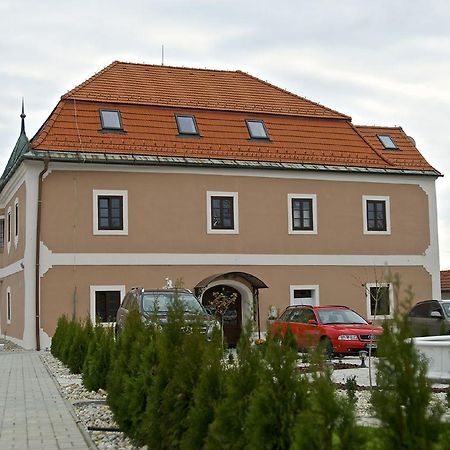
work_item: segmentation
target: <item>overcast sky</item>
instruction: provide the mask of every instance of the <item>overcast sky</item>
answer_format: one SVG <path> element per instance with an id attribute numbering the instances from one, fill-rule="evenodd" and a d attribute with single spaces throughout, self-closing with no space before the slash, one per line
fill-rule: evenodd
<path id="1" fill-rule="evenodd" d="M 239 69 L 351 116 L 355 124 L 400 126 L 415 139 L 419 150 L 434 167 L 447 176 L 437 181 L 441 269 L 450 268 L 450 2 L 427 0 L 308 0 L 283 1 L 249 0 L 75 0 L 0 0 L 0 167 L 4 167 L 20 131 L 20 102 L 25 97 L 27 135 L 31 138 L 56 105 L 60 96 L 114 60 L 161 64 L 161 44 L 165 49 L 165 64 L 220 69 Z"/>

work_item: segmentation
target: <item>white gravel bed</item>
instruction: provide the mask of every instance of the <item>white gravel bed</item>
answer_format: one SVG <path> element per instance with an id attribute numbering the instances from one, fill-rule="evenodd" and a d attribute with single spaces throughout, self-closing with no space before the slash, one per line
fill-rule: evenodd
<path id="1" fill-rule="evenodd" d="M 88 430 L 88 427 L 99 427 L 111 429 L 119 428 L 106 402 L 106 392 L 101 390 L 97 392 L 86 390 L 82 384 L 81 375 L 71 374 L 69 370 L 58 360 L 52 356 L 50 352 L 41 353 L 41 359 L 58 382 L 62 392 L 66 399 L 71 403 L 78 418 L 99 450 L 111 450 L 115 449 L 128 450 L 135 450 L 144 449 L 147 447 L 136 447 L 132 443 L 122 432 L 100 431 L 94 431 Z"/>

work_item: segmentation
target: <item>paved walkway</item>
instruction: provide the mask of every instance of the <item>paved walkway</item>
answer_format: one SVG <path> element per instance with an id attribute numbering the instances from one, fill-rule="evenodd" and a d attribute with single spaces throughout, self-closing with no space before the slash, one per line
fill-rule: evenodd
<path id="1" fill-rule="evenodd" d="M 41 361 L 37 352 L 22 352 L 0 352 L 0 450 L 17 449 L 23 450 L 30 449 L 34 450 L 43 449 L 49 450 L 66 449 L 83 450 L 96 447 L 86 441 L 83 434 L 78 427 L 66 401 L 62 398 L 54 382 Z"/>

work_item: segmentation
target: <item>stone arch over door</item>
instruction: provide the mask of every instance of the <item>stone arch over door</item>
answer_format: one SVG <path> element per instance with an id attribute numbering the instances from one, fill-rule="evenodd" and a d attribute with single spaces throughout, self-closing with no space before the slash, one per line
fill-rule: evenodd
<path id="1" fill-rule="evenodd" d="M 255 327 L 259 333 L 260 327 L 259 310 L 258 293 L 260 288 L 267 288 L 265 283 L 253 275 L 242 272 L 226 272 L 228 273 L 217 274 L 206 278 L 197 284 L 194 291 L 204 305 L 209 302 L 213 292 L 215 292 L 222 287 L 229 288 L 230 292 L 234 291 L 238 294 L 240 302 L 239 310 L 237 311 L 238 331 L 232 332 L 227 337 L 227 331 L 224 326 L 225 336 L 229 345 L 233 346 L 236 344 L 243 326 L 249 319 L 255 321 Z M 233 313 L 230 313 L 229 317 L 231 322 Z"/>

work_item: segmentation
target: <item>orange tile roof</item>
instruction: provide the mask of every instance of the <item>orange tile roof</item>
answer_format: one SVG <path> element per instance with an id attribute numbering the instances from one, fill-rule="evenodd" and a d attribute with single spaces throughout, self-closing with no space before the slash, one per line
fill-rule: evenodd
<path id="1" fill-rule="evenodd" d="M 396 165 L 405 169 L 434 170 L 432 166 L 427 162 L 416 147 L 415 142 L 409 137 L 405 133 L 401 127 L 361 126 L 357 124 L 356 128 L 367 141 L 381 154 L 387 157 Z M 396 150 L 386 150 L 377 135 L 389 135 L 393 140 L 398 149 Z"/>
<path id="2" fill-rule="evenodd" d="M 406 170 L 434 170 L 405 136 L 401 129 L 392 129 L 401 151 L 385 151 L 376 137 L 377 132 L 386 128 L 354 127 L 347 117 L 243 73 L 180 68 L 115 62 L 64 96 L 30 143 L 33 150 L 44 150 L 160 156 L 181 156 L 199 158 L 278 162 Z M 124 133 L 108 132 L 101 129 L 99 109 L 117 109 L 121 111 Z M 183 137 L 178 135 L 174 114 L 195 114 L 201 137 Z M 264 120 L 271 141 L 249 139 L 245 119 L 259 119 Z"/>
<path id="3" fill-rule="evenodd" d="M 187 108 L 244 111 L 253 113 L 265 112 L 312 117 L 327 117 L 349 119 L 349 117 L 277 87 L 241 71 L 227 71 L 126 63 L 116 61 L 111 64 L 63 96 L 62 99 L 71 99 L 133 104 L 183 107 Z"/>
<path id="4" fill-rule="evenodd" d="M 441 284 L 441 291 L 450 291 L 450 270 L 445 270 L 440 272 Z"/>

